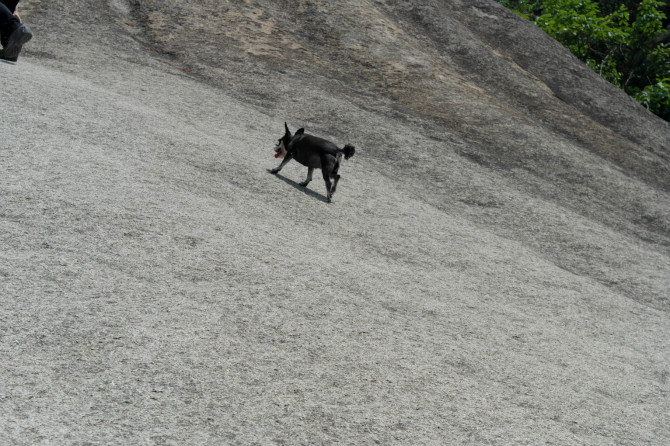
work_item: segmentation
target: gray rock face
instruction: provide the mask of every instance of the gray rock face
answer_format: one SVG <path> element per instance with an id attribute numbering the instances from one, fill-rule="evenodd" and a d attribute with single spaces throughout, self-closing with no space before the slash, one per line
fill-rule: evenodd
<path id="1" fill-rule="evenodd" d="M 209 1 L 22 1 L 22 16 L 36 34 L 15 64 L 1 62 L 0 227 L 0 444 L 667 444 L 670 361 L 670 127 L 602 79 L 538 29 L 491 1 Z M 286 123 L 356 149 L 356 156 L 344 162 L 335 202 L 327 205 L 320 175 L 304 190 L 305 168 L 294 162 L 273 177 L 273 148 Z"/>

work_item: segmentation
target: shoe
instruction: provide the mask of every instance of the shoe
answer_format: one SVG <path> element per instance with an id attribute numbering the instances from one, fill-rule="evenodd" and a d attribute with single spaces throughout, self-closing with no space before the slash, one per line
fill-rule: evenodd
<path id="1" fill-rule="evenodd" d="M 34 36 L 28 26 L 22 23 L 10 36 L 5 47 L 1 53 L 0 58 L 10 61 L 17 62 L 19 54 L 23 45 L 29 41 Z"/>
<path id="2" fill-rule="evenodd" d="M 18 57 L 11 58 L 6 58 L 4 55 L 4 51 L 2 50 L 0 50 L 0 60 L 6 60 L 12 62 L 17 62 L 18 58 Z"/>

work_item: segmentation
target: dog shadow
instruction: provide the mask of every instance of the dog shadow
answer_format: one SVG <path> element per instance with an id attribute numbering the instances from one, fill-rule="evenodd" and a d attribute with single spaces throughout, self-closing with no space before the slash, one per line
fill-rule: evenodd
<path id="1" fill-rule="evenodd" d="M 280 174 L 281 173 L 272 174 L 271 169 L 267 169 L 268 173 L 270 173 L 287 184 L 302 192 L 311 197 L 326 203 L 328 203 L 326 196 L 312 190 L 307 187 L 302 186 L 298 183 Z"/>

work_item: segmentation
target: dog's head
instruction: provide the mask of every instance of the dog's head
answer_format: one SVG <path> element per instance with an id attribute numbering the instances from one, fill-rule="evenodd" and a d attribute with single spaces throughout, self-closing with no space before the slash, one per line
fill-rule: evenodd
<path id="1" fill-rule="evenodd" d="M 286 123 L 285 124 L 285 133 L 283 137 L 279 139 L 277 144 L 275 145 L 274 150 L 275 154 L 275 158 L 283 158 L 286 156 L 287 150 L 288 145 L 292 137 L 292 135 Z"/>
<path id="2" fill-rule="evenodd" d="M 289 144 L 294 137 L 291 133 L 286 122 L 285 124 L 285 133 L 283 137 L 279 139 L 277 144 L 275 145 L 274 150 L 275 154 L 275 158 L 285 158 Z M 301 128 L 296 132 L 296 136 L 303 133 L 305 129 Z"/>

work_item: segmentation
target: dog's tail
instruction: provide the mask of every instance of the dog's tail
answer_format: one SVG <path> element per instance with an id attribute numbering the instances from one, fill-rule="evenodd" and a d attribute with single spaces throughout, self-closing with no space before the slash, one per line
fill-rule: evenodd
<path id="1" fill-rule="evenodd" d="M 346 144 L 344 148 L 340 150 L 344 155 L 346 160 L 354 156 L 355 152 L 355 148 L 354 146 L 350 144 Z"/>

